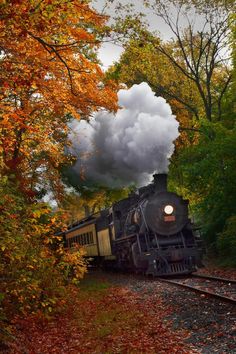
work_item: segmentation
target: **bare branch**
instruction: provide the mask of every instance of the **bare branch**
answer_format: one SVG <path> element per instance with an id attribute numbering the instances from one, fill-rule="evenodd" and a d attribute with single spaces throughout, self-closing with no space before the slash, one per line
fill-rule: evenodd
<path id="1" fill-rule="evenodd" d="M 155 49 L 167 57 L 171 64 L 179 70 L 183 75 L 194 83 L 202 100 L 205 111 L 206 117 L 210 122 L 213 119 L 220 119 L 222 98 L 226 91 L 230 80 L 230 75 L 227 71 L 227 59 L 220 54 L 227 48 L 230 22 L 228 9 L 224 8 L 223 5 L 213 7 L 209 10 L 209 3 L 201 8 L 193 7 L 195 5 L 185 6 L 183 2 L 177 0 L 176 4 L 169 0 L 150 1 L 150 6 L 156 15 L 163 19 L 173 33 L 180 52 L 176 55 L 175 51 L 169 51 L 162 43 L 158 44 L 155 42 Z M 225 80 L 226 85 L 222 86 L 220 92 L 214 89 L 216 86 L 214 77 L 215 73 L 221 65 L 226 75 Z M 201 17 L 204 21 L 200 30 L 195 30 L 195 22 L 196 16 Z M 213 117 L 213 107 L 214 101 L 217 105 L 218 115 Z M 182 19 L 187 21 L 187 27 L 184 31 L 181 25 Z M 175 8 L 175 20 L 170 10 L 171 8 Z M 195 15 L 192 11 L 195 10 Z"/>
<path id="2" fill-rule="evenodd" d="M 145 79 L 145 80 L 153 90 L 156 94 L 161 94 L 165 96 L 171 98 L 169 99 L 174 99 L 180 103 L 187 108 L 190 112 L 194 114 L 197 120 L 199 120 L 199 116 L 198 113 L 197 108 L 190 105 L 187 101 L 182 99 L 179 95 L 175 94 L 166 88 L 162 85 L 158 84 L 159 85 L 155 85 L 146 78 Z"/>

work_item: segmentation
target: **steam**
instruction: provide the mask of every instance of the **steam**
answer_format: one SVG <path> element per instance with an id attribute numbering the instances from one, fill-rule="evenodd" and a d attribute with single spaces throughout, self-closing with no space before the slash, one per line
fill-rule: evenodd
<path id="1" fill-rule="evenodd" d="M 174 145 L 173 143 L 179 134 L 178 129 L 178 123 L 172 114 L 171 109 L 165 99 L 155 96 L 148 84 L 143 82 L 142 84 L 132 86 L 128 91 L 123 89 L 118 92 L 118 99 L 120 108 L 116 114 L 109 113 L 105 111 L 101 111 L 94 116 L 89 122 L 83 120 L 72 122 L 70 138 L 72 142 L 71 153 L 79 157 L 73 169 L 75 173 L 80 173 L 84 168 L 85 177 L 101 184 L 116 187 L 127 185 L 134 183 L 141 185 L 150 181 L 153 173 L 163 173 L 168 171 L 169 160 L 174 150 Z"/>

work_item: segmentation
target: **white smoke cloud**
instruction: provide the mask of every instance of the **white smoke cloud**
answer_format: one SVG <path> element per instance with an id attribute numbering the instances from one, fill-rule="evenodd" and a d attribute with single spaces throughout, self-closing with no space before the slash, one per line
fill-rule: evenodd
<path id="1" fill-rule="evenodd" d="M 169 105 L 165 99 L 155 96 L 148 84 L 143 82 L 142 84 L 132 86 L 128 91 L 123 89 L 118 92 L 118 97 L 120 109 L 115 115 L 104 111 L 98 112 L 89 122 L 82 120 L 71 123 L 71 130 L 70 139 L 72 142 L 71 152 L 78 155 L 78 160 L 74 168 L 77 173 L 84 167 L 86 177 L 102 184 L 118 187 L 135 183 L 141 185 L 147 183 L 151 178 L 153 173 L 162 173 L 168 171 L 169 160 L 174 150 L 174 145 L 173 143 L 179 134 L 178 129 L 179 124 L 172 113 Z"/>

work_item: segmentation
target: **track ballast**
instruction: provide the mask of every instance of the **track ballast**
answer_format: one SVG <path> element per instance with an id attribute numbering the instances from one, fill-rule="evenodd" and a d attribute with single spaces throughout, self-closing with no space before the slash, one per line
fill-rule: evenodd
<path id="1" fill-rule="evenodd" d="M 195 274 L 187 278 L 183 277 L 174 279 L 158 278 L 158 280 L 164 282 L 185 288 L 192 291 L 205 295 L 213 297 L 225 302 L 229 302 L 235 304 L 236 304 L 236 280 L 229 279 L 216 277 L 212 276 L 196 275 Z"/>

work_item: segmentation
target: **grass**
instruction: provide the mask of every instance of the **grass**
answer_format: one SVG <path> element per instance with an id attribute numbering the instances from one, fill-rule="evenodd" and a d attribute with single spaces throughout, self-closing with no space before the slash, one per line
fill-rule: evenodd
<path id="1" fill-rule="evenodd" d="M 87 301 L 91 300 L 96 308 L 94 312 L 93 323 L 89 332 L 92 337 L 96 338 L 101 340 L 114 333 L 121 327 L 126 325 L 133 326 L 136 318 L 134 311 L 129 312 L 125 310 L 122 305 L 112 301 L 114 299 L 109 297 L 110 293 L 110 289 L 114 289 L 114 285 L 111 284 L 101 276 L 100 277 L 98 272 L 92 272 L 87 274 L 81 282 L 79 286 L 80 291 L 78 296 L 80 301 Z M 85 312 L 92 310 L 88 308 L 86 311 L 79 314 L 80 319 L 83 323 Z"/>
<path id="2" fill-rule="evenodd" d="M 80 284 L 79 287 L 81 291 L 92 292 L 105 290 L 111 287 L 111 284 L 107 283 L 109 282 L 103 281 L 92 279 L 83 279 Z"/>

